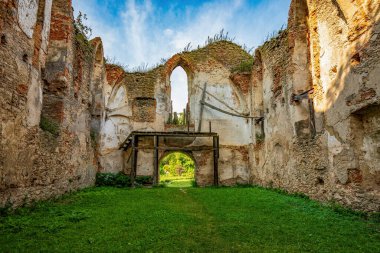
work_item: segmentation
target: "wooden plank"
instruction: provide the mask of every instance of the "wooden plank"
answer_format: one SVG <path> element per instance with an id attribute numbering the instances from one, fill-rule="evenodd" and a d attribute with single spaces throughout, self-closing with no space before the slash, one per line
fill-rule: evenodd
<path id="1" fill-rule="evenodd" d="M 217 186 L 218 186 L 219 182 L 218 167 L 218 158 L 219 154 L 218 149 L 219 137 L 215 136 L 214 138 L 213 136 L 213 147 L 214 147 L 213 151 L 214 169 L 214 185 Z"/>
<path id="2" fill-rule="evenodd" d="M 200 102 L 204 105 L 210 108 L 223 113 L 231 116 L 244 118 L 251 119 L 259 119 L 263 117 L 258 117 L 248 116 L 237 114 L 229 112 L 226 111 L 215 106 L 203 101 L 204 102 Z"/>
<path id="3" fill-rule="evenodd" d="M 309 117 L 310 133 L 312 138 L 314 138 L 316 135 L 315 117 L 314 104 L 313 99 L 311 98 L 308 99 L 309 111 L 310 115 Z"/>
<path id="4" fill-rule="evenodd" d="M 172 151 L 212 151 L 215 149 L 212 147 L 158 147 L 157 150 Z M 136 148 L 136 150 L 153 150 L 156 148 L 152 147 L 138 147 L 140 148 Z"/>
<path id="5" fill-rule="evenodd" d="M 189 103 L 187 103 L 186 108 L 186 117 L 187 131 L 189 134 L 190 130 L 190 118 L 189 114 L 190 116 L 189 111 Z"/>
<path id="6" fill-rule="evenodd" d="M 200 104 L 201 105 L 200 112 L 199 123 L 198 128 L 198 132 L 201 132 L 202 120 L 203 116 L 204 104 L 206 96 L 206 93 L 207 83 L 205 83 L 204 86 L 203 90 L 202 97 Z"/>
<path id="7" fill-rule="evenodd" d="M 159 138 L 158 136 L 154 136 L 154 169 L 153 184 L 156 185 L 158 184 L 159 166 L 158 156 L 159 156 L 158 150 L 159 144 Z"/>
<path id="8" fill-rule="evenodd" d="M 158 135 L 156 136 L 173 137 L 209 137 L 218 136 L 218 134 L 217 133 L 201 132 L 159 132 L 134 132 L 134 135 L 139 136 L 153 136 Z"/>
<path id="9" fill-rule="evenodd" d="M 138 136 L 134 135 L 132 135 L 132 153 L 131 170 L 131 181 L 132 187 L 134 186 L 135 178 L 136 178 L 137 168 L 137 162 L 138 154 L 137 156 L 138 150 Z"/>

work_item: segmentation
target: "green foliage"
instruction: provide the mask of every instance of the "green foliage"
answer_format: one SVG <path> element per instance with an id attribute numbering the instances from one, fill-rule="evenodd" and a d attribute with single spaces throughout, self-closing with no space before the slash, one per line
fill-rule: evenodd
<path id="1" fill-rule="evenodd" d="M 91 144 L 94 149 L 96 147 L 97 139 L 97 132 L 93 129 L 91 129 L 90 132 Z"/>
<path id="2" fill-rule="evenodd" d="M 131 182 L 130 177 L 120 172 L 120 173 L 115 174 L 111 173 L 97 173 L 96 178 L 96 186 L 103 186 L 122 187 L 129 187 L 131 186 Z"/>
<path id="3" fill-rule="evenodd" d="M 126 187 L 130 187 L 131 185 L 131 178 L 127 175 L 121 172 L 120 172 L 116 174 L 112 173 L 97 173 L 96 178 L 96 186 L 108 186 L 121 188 Z M 137 176 L 135 179 L 135 184 L 141 185 L 152 184 L 153 180 L 151 176 Z"/>
<path id="4" fill-rule="evenodd" d="M 178 125 L 178 126 L 182 126 L 186 125 L 186 122 L 185 113 L 181 112 L 181 113 L 174 112 L 173 114 L 169 115 L 169 117 L 167 123 L 167 124 Z"/>
<path id="5" fill-rule="evenodd" d="M 74 21 L 75 39 L 76 45 L 82 50 L 85 55 L 86 59 L 92 57 L 93 49 L 92 45 L 90 44 L 89 39 L 92 33 L 92 29 L 88 26 L 84 24 L 85 20 L 87 20 L 87 15 L 82 13 L 83 12 L 79 12 L 78 16 L 76 17 Z"/>
<path id="6" fill-rule="evenodd" d="M 265 39 L 263 43 L 265 43 L 277 38 L 287 29 L 286 26 L 287 25 L 282 25 L 280 29 L 278 31 L 274 31 L 268 34 Z"/>
<path id="7" fill-rule="evenodd" d="M 232 72 L 251 72 L 254 62 L 254 59 L 252 58 L 245 61 L 242 61 L 239 65 L 232 69 Z"/>
<path id="8" fill-rule="evenodd" d="M 174 111 L 173 116 L 174 114 L 172 124 L 175 125 L 179 125 L 179 121 L 177 112 L 175 112 Z"/>
<path id="9" fill-rule="evenodd" d="M 256 135 L 256 142 L 259 143 L 263 142 L 265 139 L 265 135 L 263 134 L 256 133 L 255 137 Z"/>
<path id="10" fill-rule="evenodd" d="M 159 167 L 160 171 L 161 178 L 162 180 L 164 176 L 192 176 L 194 175 L 195 165 L 193 160 L 189 156 L 179 152 L 174 152 L 169 154 L 161 160 Z"/>
<path id="11" fill-rule="evenodd" d="M 67 218 L 68 221 L 73 223 L 77 223 L 79 222 L 87 219 L 91 217 L 90 216 L 84 212 L 82 211 L 73 211 Z"/>
<path id="12" fill-rule="evenodd" d="M 232 42 L 236 39 L 229 36 L 229 32 L 225 32 L 223 28 L 220 32 L 211 37 L 209 35 L 205 43 L 205 47 L 206 46 L 213 43 L 220 41 L 228 41 Z"/>
<path id="13" fill-rule="evenodd" d="M 23 208 L 19 213 L 0 218 L 0 252 L 152 252 L 152 248 L 156 252 L 377 252 L 380 247 L 380 223 L 372 219 L 365 219 L 349 212 L 337 212 L 332 208 L 311 200 L 286 195 L 257 187 L 245 188 L 155 188 L 151 189 L 139 188 L 134 190 L 108 187 L 87 189 L 52 201 L 42 203 L 32 210 Z"/>
<path id="14" fill-rule="evenodd" d="M 184 48 L 182 52 L 182 53 L 186 52 L 190 52 L 192 48 L 191 43 L 190 41 Z"/>
<path id="15" fill-rule="evenodd" d="M 152 184 L 153 182 L 153 178 L 150 176 L 137 176 L 135 180 L 136 183 L 141 185 Z"/>
<path id="16" fill-rule="evenodd" d="M 46 117 L 42 115 L 41 114 L 40 124 L 40 128 L 44 131 L 48 132 L 55 136 L 58 136 L 60 131 L 59 123 L 58 123 L 54 120 Z"/>
<path id="17" fill-rule="evenodd" d="M 77 32 L 83 35 L 86 40 L 89 40 L 92 34 L 92 28 L 91 28 L 85 24 L 84 23 L 86 19 L 87 21 L 87 15 L 79 11 L 78 15 L 75 19 L 74 22 L 74 26 Z"/>
<path id="18" fill-rule="evenodd" d="M 105 59 L 105 63 L 109 65 L 118 67 L 122 69 L 126 72 L 129 72 L 129 66 L 125 64 L 121 63 L 118 61 L 117 61 L 115 57 L 111 58 L 110 57 L 106 57 Z"/>
<path id="19" fill-rule="evenodd" d="M 0 207 L 0 217 L 3 217 L 9 215 L 12 211 L 13 210 L 12 207 L 12 203 L 9 201 L 8 200 L 4 207 Z"/>

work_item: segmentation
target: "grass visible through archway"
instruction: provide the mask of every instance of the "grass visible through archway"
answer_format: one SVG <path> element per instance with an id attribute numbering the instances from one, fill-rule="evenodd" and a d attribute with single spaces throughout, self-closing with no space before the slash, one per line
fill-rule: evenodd
<path id="1" fill-rule="evenodd" d="M 183 153 L 179 152 L 174 152 L 168 154 L 162 158 L 159 165 L 160 173 L 160 183 L 165 185 L 169 187 L 191 187 L 195 185 L 195 164 L 193 159 L 189 156 Z"/>

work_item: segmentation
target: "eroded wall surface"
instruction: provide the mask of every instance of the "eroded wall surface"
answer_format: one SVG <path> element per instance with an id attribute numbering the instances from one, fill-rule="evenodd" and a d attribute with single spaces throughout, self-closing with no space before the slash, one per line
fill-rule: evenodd
<path id="1" fill-rule="evenodd" d="M 94 58 L 90 52 L 77 39 L 77 34 L 74 30 L 71 1 L 67 0 L 21 0 L 17 1 L 7 0 L 0 2 L 0 33 L 1 37 L 0 52 L 0 138 L 0 206 L 11 204 L 17 206 L 31 201 L 49 198 L 80 188 L 93 185 L 97 168 L 94 158 L 94 145 L 90 134 L 91 112 L 91 94 L 90 87 Z"/>
<path id="2" fill-rule="evenodd" d="M 149 71 L 130 73 L 115 65 L 105 63 L 101 38 L 96 38 L 89 42 L 75 29 L 70 0 L 3 0 L 0 4 L 0 135 L 0 205 L 12 204 L 17 205 L 36 199 L 44 199 L 94 184 L 96 172 L 129 173 L 131 168 L 130 150 L 122 151 L 118 148 L 132 131 L 184 131 L 187 127 L 168 124 L 171 107 L 171 89 L 170 76 L 174 68 L 181 66 L 187 72 L 190 116 L 190 131 L 197 131 L 201 120 L 201 131 L 209 131 L 209 122 L 220 137 L 219 177 L 221 185 L 254 184 L 285 189 L 291 192 L 302 192 L 316 199 L 336 202 L 361 210 L 379 211 L 380 207 L 380 18 L 380 0 L 292 0 L 287 28 L 258 48 L 253 58 L 239 46 L 227 41 L 218 41 L 197 49 L 176 54 L 165 63 Z M 209 151 L 194 151 L 188 153 L 196 162 L 196 180 L 199 185 L 213 184 L 213 154 Z M 137 175 L 153 175 L 153 163 L 152 138 L 140 139 L 137 166 Z M 160 159 L 174 148 L 184 147 L 201 148 L 212 145 L 212 139 L 164 139 L 160 140 Z M 205 107 L 202 116 L 200 110 L 204 87 L 206 102 L 231 113 L 255 118 L 236 117 Z M 246 64 L 251 64 L 252 70 L 246 71 Z"/>
<path id="3" fill-rule="evenodd" d="M 338 202 L 356 209 L 379 210 L 380 206 L 379 113 L 380 41 L 379 32 L 380 4 L 378 0 L 368 1 L 311 1 L 294 0 L 291 5 L 288 28 L 277 37 L 267 42 L 257 50 L 252 75 L 253 111 L 262 110 L 264 118 L 264 128 L 259 125 L 252 127 L 255 134 L 255 143 L 252 149 L 252 181 L 263 185 L 284 188 L 292 192 L 302 192 L 318 199 Z M 310 98 L 295 102 L 293 94 L 299 94 L 313 88 Z"/>
<path id="4" fill-rule="evenodd" d="M 171 101 L 171 90 L 170 77 L 172 70 L 179 66 L 183 67 L 188 77 L 188 86 L 190 118 L 190 131 L 198 131 L 198 125 L 202 117 L 201 131 L 205 132 L 209 131 L 209 122 L 211 122 L 212 130 L 220 135 L 220 180 L 222 184 L 249 183 L 249 165 L 248 148 L 251 143 L 251 120 L 232 116 L 205 107 L 201 117 L 201 101 L 204 87 L 206 87 L 205 101 L 222 109 L 243 115 L 249 115 L 249 74 L 235 73 L 234 69 L 244 61 L 248 61 L 253 58 L 239 46 L 227 41 L 220 41 L 196 50 L 175 55 L 164 64 L 144 73 L 126 73 L 117 66 L 107 65 L 107 72 L 108 85 L 106 89 L 106 115 L 103 129 L 101 131 L 101 155 L 100 159 L 103 171 L 113 172 L 124 171 L 128 173 L 130 169 L 130 152 L 126 155 L 118 149 L 120 145 L 132 131 L 170 131 L 179 130 L 186 131 L 187 127 L 168 124 Z M 213 159 L 212 152 L 193 151 L 190 155 L 194 158 L 196 165 L 196 180 L 199 185 L 208 185 L 213 183 Z M 153 175 L 153 150 L 143 150 L 144 145 L 152 148 L 152 140 L 142 140 L 138 152 L 137 175 Z M 164 139 L 160 140 L 161 150 L 161 159 L 166 152 L 165 147 L 195 147 L 212 146 L 212 139 L 204 139 L 198 138 L 188 140 Z"/>

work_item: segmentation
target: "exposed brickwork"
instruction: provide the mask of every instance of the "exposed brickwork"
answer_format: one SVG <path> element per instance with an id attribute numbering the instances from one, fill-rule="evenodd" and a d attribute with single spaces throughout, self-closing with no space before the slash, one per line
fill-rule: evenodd
<path id="1" fill-rule="evenodd" d="M 89 91 L 92 60 L 81 57 L 81 49 L 74 48 L 71 6 L 71 1 L 65 0 L 54 0 L 52 13 L 53 21 L 49 50 L 51 54 L 45 67 L 45 55 L 40 53 L 42 40 L 41 34 L 44 20 L 44 1 L 40 0 L 37 20 L 32 39 L 27 39 L 25 34 L 15 28 L 17 24 L 17 7 L 12 4 L 16 1 L 1 1 L 0 6 L 0 33 L 6 36 L 6 43 L 0 45 L 0 67 L 2 74 L 0 78 L 0 114 L 1 118 L 0 131 L 0 206 L 10 203 L 16 206 L 31 201 L 53 197 L 69 191 L 94 184 L 96 168 L 93 164 L 94 154 L 91 143 L 89 123 L 91 118 L 88 106 L 90 97 Z M 77 68 L 74 62 L 74 57 L 83 70 L 79 73 L 70 71 L 67 65 L 72 65 Z M 65 57 L 61 57 L 57 63 L 50 60 L 56 57 L 57 47 L 65 53 Z M 39 122 L 41 111 L 44 118 L 40 125 L 29 125 L 29 118 Z M 76 84 L 81 89 L 74 90 L 74 74 L 76 74 Z M 44 94 L 43 99 L 39 94 L 43 90 Z"/>
<path id="2" fill-rule="evenodd" d="M 206 101 L 234 114 L 257 117 L 252 119 L 227 115 L 209 108 L 203 111 L 201 130 L 207 131 L 209 122 L 220 137 L 219 178 L 221 184 L 228 185 L 249 183 L 282 188 L 290 192 L 302 192 L 318 200 L 338 202 L 356 209 L 380 211 L 380 154 L 379 72 L 380 66 L 380 6 L 378 0 L 361 1 L 329 0 L 292 0 L 287 28 L 256 49 L 254 58 L 239 46 L 229 41 L 218 41 L 192 51 L 179 53 L 170 58 L 166 63 L 148 71 L 130 73 L 115 65 L 105 64 L 101 38 L 96 38 L 89 42 L 74 29 L 71 0 L 54 0 L 51 17 L 46 18 L 48 0 L 38 0 L 36 17 L 19 14 L 17 1 L 3 0 L 0 5 L 0 207 L 8 202 L 18 206 L 27 201 L 49 198 L 72 190 L 93 185 L 96 171 L 130 171 L 129 151 L 123 153 L 118 147 L 132 131 L 171 131 L 186 130 L 186 126 L 167 125 L 171 108 L 171 89 L 170 76 L 176 67 L 183 66 L 188 76 L 188 83 L 190 119 L 189 130 L 196 131 L 200 120 L 200 105 L 204 84 L 207 83 Z M 213 151 L 195 151 L 189 153 L 196 161 L 196 180 L 200 186 L 213 184 Z M 213 141 L 192 138 L 166 139 L 161 140 L 160 156 L 170 151 L 168 147 L 209 147 Z M 152 146 L 152 139 L 141 139 L 138 163 L 138 175 L 152 175 L 153 153 L 142 148 Z M 252 71 L 248 73 L 236 70 L 252 62 Z M 301 96 L 300 101 L 294 101 L 295 96 L 312 88 L 313 92 Z M 50 34 L 43 30 L 50 25 Z"/>

